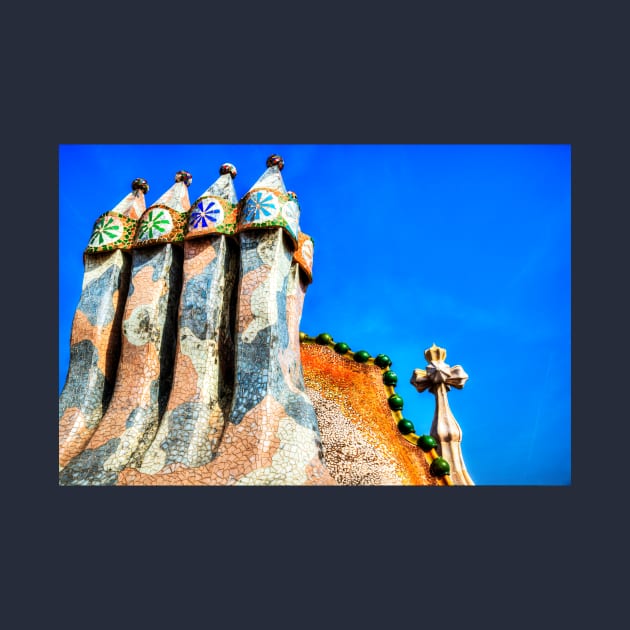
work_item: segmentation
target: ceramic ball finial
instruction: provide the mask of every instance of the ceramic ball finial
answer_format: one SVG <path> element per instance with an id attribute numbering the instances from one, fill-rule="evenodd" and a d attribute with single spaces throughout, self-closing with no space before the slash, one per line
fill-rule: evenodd
<path id="1" fill-rule="evenodd" d="M 175 182 L 184 182 L 188 188 L 192 182 L 192 176 L 189 172 L 181 170 L 182 171 L 178 171 L 175 175 Z"/>
<path id="2" fill-rule="evenodd" d="M 131 182 L 131 187 L 133 191 L 137 190 L 141 190 L 146 195 L 149 190 L 149 186 L 146 180 L 142 178 L 136 178 Z"/>
<path id="3" fill-rule="evenodd" d="M 236 178 L 237 173 L 237 169 L 236 168 L 233 164 L 229 163 L 225 163 L 221 165 L 219 172 L 222 175 L 228 173 L 231 175 L 232 179 Z"/>
<path id="4" fill-rule="evenodd" d="M 280 171 L 284 168 L 284 160 L 280 155 L 274 154 L 267 158 L 266 165 L 268 167 L 277 166 Z"/>

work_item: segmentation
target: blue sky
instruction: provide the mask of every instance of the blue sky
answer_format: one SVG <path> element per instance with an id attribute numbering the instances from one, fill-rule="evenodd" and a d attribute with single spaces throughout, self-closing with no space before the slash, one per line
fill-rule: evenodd
<path id="1" fill-rule="evenodd" d="M 470 377 L 463 389 L 449 392 L 449 404 L 463 431 L 462 451 L 469 472 L 477 485 L 565 485 L 571 480 L 571 146 L 565 145 L 60 145 L 59 155 L 59 391 L 67 373 L 72 318 L 80 296 L 83 271 L 82 255 L 97 217 L 114 207 L 129 191 L 132 179 L 143 176 L 149 183 L 148 206 L 172 185 L 175 172 L 184 169 L 194 176 L 189 191 L 192 202 L 218 177 L 219 164 L 232 161 L 239 171 L 234 185 L 241 198 L 265 169 L 266 157 L 277 152 L 286 160 L 283 176 L 287 188 L 297 193 L 301 209 L 301 229 L 315 239 L 314 280 L 306 295 L 301 330 L 313 335 L 324 331 L 355 349 L 390 355 L 399 380 L 396 390 L 405 400 L 404 415 L 415 423 L 417 433 L 429 433 L 435 403 L 431 393 L 418 394 L 408 381 L 414 368 L 425 368 L 424 349 L 435 343 L 447 349 L 446 363 L 462 365 Z"/>

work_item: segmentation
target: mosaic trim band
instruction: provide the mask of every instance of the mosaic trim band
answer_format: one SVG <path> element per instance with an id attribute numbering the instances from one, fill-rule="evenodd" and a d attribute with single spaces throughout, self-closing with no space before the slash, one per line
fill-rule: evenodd
<path id="1" fill-rule="evenodd" d="M 97 253 L 119 249 L 128 250 L 132 247 L 138 221 L 132 218 L 125 216 L 113 211 L 109 211 L 98 218 L 94 225 L 91 238 L 86 249 L 86 253 Z"/>
<path id="2" fill-rule="evenodd" d="M 152 204 L 146 211 L 139 222 L 136 235 L 135 243 L 135 247 L 140 247 L 163 243 L 175 243 L 183 241 L 188 220 L 188 212 L 179 212 L 164 204 Z"/>
<path id="3" fill-rule="evenodd" d="M 354 351 L 344 342 L 335 342 L 331 335 L 327 333 L 321 333 L 315 337 L 300 331 L 300 343 L 327 346 L 346 359 L 360 364 L 375 365 L 381 369 L 384 388 L 387 396 L 387 401 L 398 430 L 405 440 L 421 449 L 430 468 L 430 473 L 445 485 L 450 486 L 454 485 L 450 477 L 450 467 L 447 461 L 439 455 L 436 449 L 438 443 L 431 435 L 419 435 L 415 433 L 415 428 L 411 420 L 404 418 L 402 411 L 404 403 L 403 398 L 394 391 L 398 378 L 395 372 L 391 371 L 392 361 L 386 354 L 379 354 L 375 357 L 365 350 Z"/>
<path id="4" fill-rule="evenodd" d="M 192 204 L 185 236 L 186 240 L 216 233 L 230 235 L 236 234 L 238 222 L 238 204 L 234 204 L 215 195 L 202 195 Z"/>
<path id="5" fill-rule="evenodd" d="M 290 238 L 294 248 L 297 248 L 299 228 L 298 224 L 300 212 L 296 194 L 289 191 L 285 194 L 276 189 L 265 187 L 258 187 L 249 191 L 240 202 L 240 214 L 238 226 L 239 231 L 262 228 L 279 227 L 283 228 Z"/>

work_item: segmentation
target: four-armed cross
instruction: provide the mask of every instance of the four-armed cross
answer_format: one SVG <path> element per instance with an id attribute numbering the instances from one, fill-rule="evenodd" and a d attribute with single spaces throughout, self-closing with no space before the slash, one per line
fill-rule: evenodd
<path id="1" fill-rule="evenodd" d="M 426 370 L 418 369 L 414 370 L 410 383 L 421 393 L 428 390 L 435 395 L 436 401 L 435 411 L 430 433 L 438 443 L 437 449 L 441 456 L 447 460 L 451 468 L 450 476 L 454 485 L 475 485 L 466 469 L 463 459 L 460 445 L 462 437 L 462 431 L 450 409 L 447 398 L 447 394 L 451 386 L 461 390 L 469 376 L 460 365 L 450 366 L 444 362 L 446 355 L 446 350 L 433 344 L 431 348 L 425 349 L 424 356 L 428 363 Z"/>

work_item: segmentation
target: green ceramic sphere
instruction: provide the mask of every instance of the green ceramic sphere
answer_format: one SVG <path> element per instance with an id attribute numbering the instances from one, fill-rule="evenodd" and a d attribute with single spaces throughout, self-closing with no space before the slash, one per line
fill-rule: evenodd
<path id="1" fill-rule="evenodd" d="M 361 350 L 354 353 L 354 360 L 359 363 L 363 363 L 367 362 L 370 357 L 370 353 L 364 350 Z"/>
<path id="2" fill-rule="evenodd" d="M 334 351 L 339 354 L 345 354 L 350 350 L 349 345 L 343 342 L 337 342 L 334 347 Z"/>
<path id="3" fill-rule="evenodd" d="M 437 442 L 432 436 L 428 435 L 423 435 L 419 437 L 417 445 L 425 452 L 428 452 L 437 447 Z"/>
<path id="4" fill-rule="evenodd" d="M 386 368 L 392 365 L 392 361 L 391 360 L 387 355 L 383 354 L 380 354 L 375 357 L 374 364 L 382 368 Z"/>
<path id="5" fill-rule="evenodd" d="M 316 343 L 322 345 L 328 345 L 331 341 L 332 343 L 332 338 L 330 334 L 326 333 L 320 333 L 316 338 Z"/>
<path id="6" fill-rule="evenodd" d="M 415 429 L 413 424 L 410 420 L 403 418 L 398 423 L 398 428 L 401 434 L 406 435 L 413 433 Z"/>
<path id="7" fill-rule="evenodd" d="M 388 403 L 391 410 L 397 411 L 403 409 L 403 398 L 396 393 L 388 398 Z"/>
<path id="8" fill-rule="evenodd" d="M 396 373 L 390 370 L 386 372 L 383 375 L 382 379 L 384 384 L 390 386 L 394 386 L 397 384 L 398 378 Z"/>
<path id="9" fill-rule="evenodd" d="M 450 473 L 450 467 L 447 461 L 441 457 L 437 457 L 431 462 L 430 469 L 430 473 L 434 476 L 441 477 Z"/>

